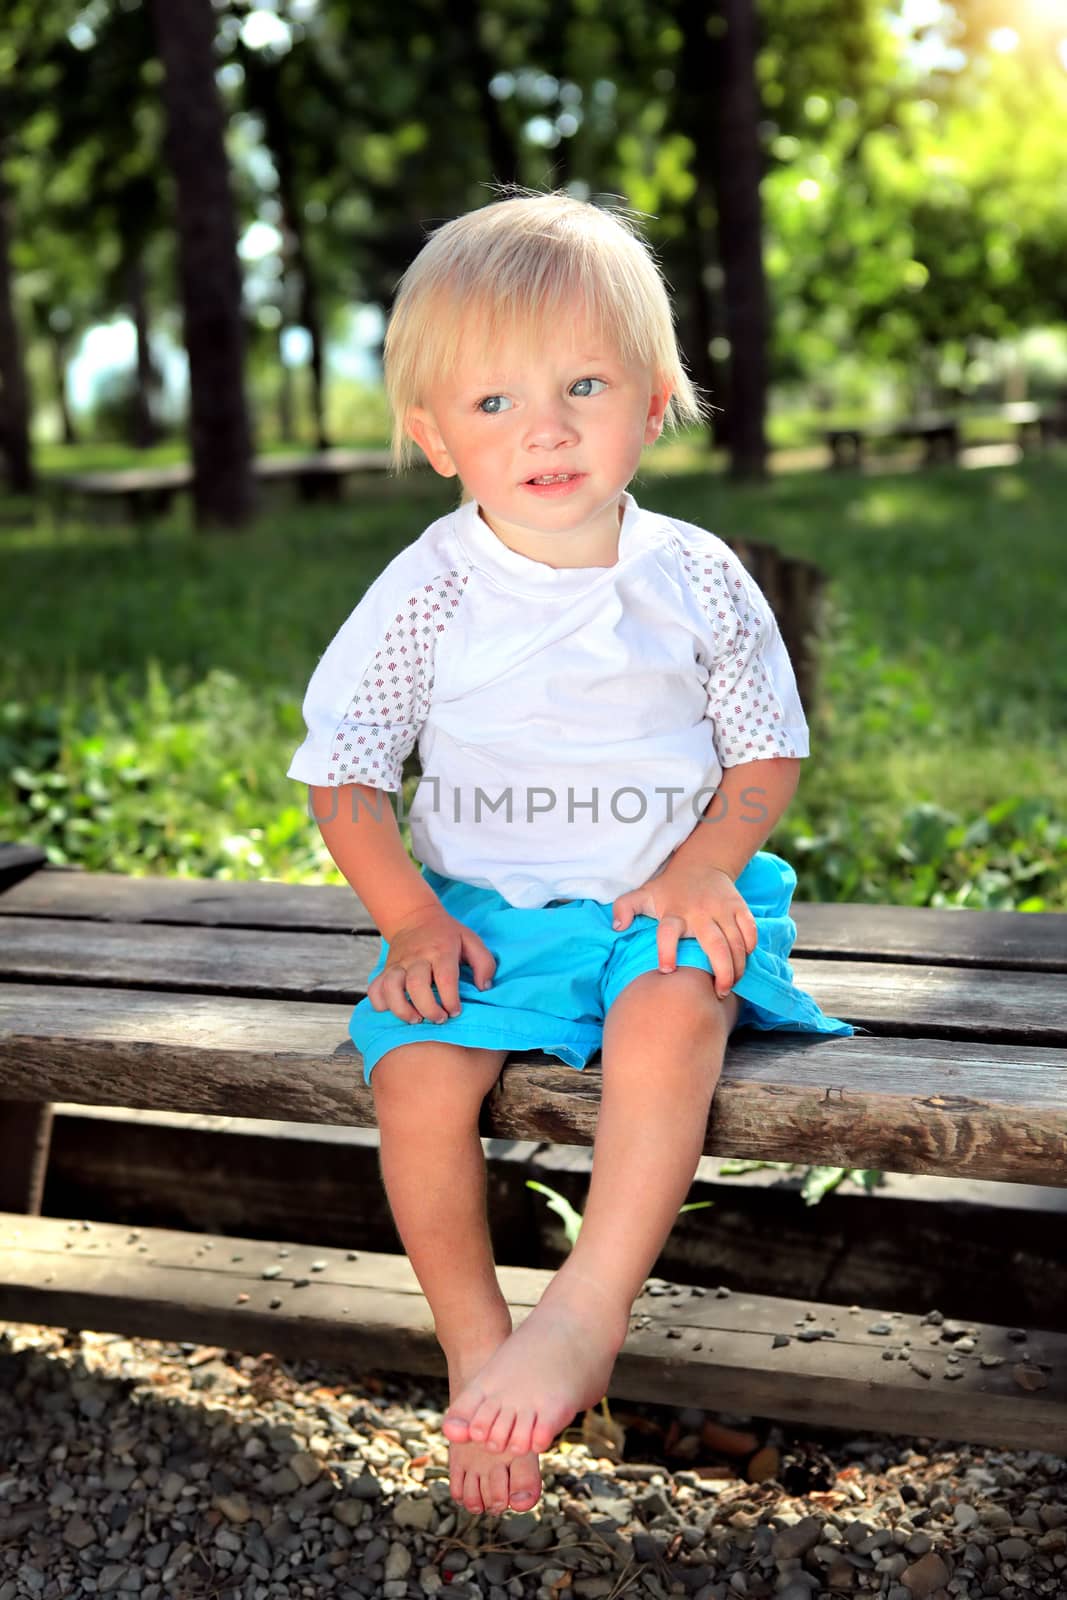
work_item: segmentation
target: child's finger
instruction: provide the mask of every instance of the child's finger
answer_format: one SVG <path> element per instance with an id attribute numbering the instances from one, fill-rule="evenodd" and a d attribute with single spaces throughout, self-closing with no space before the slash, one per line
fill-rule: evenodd
<path id="1" fill-rule="evenodd" d="M 663 972 L 673 972 L 676 966 L 678 942 L 685 930 L 685 921 L 675 914 L 669 914 L 658 920 L 657 928 L 657 954 L 659 970 Z"/>
<path id="2" fill-rule="evenodd" d="M 463 924 L 461 938 L 461 960 L 471 967 L 476 986 L 480 989 L 489 988 L 496 969 L 497 961 L 478 935 L 467 926 Z"/>
<path id="3" fill-rule="evenodd" d="M 735 920 L 721 924 L 713 924 L 708 934 L 708 944 L 713 946 L 714 952 L 705 945 L 715 973 L 717 992 L 722 996 L 726 996 L 743 974 L 746 965 L 747 953 L 742 933 Z"/>
<path id="4" fill-rule="evenodd" d="M 459 969 L 457 960 L 441 956 L 433 965 L 433 981 L 442 1006 L 449 1016 L 456 1016 L 461 1012 L 462 1008 L 459 996 Z"/>
<path id="5" fill-rule="evenodd" d="M 421 1016 L 408 999 L 406 994 L 407 974 L 406 969 L 399 964 L 387 968 L 376 982 L 380 983 L 380 997 L 385 1003 L 380 1009 L 387 1009 L 403 1021 L 414 1022 L 422 1020 Z"/>
<path id="6" fill-rule="evenodd" d="M 412 1005 L 421 1019 L 432 1022 L 442 1022 L 446 1020 L 448 1013 L 434 995 L 431 981 L 432 971 L 429 961 L 422 959 L 407 968 L 406 989 Z"/>

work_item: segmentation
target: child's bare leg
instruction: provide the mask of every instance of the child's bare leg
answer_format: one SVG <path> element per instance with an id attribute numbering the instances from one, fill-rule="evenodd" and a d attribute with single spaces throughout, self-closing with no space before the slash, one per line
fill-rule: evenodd
<path id="1" fill-rule="evenodd" d="M 490 1449 L 545 1449 L 579 1409 L 594 1404 L 606 1390 L 615 1358 L 627 1333 L 630 1309 L 657 1257 L 683 1203 L 703 1147 L 710 1104 L 740 1002 L 734 994 L 720 1001 L 707 972 L 681 967 L 671 974 L 646 973 L 625 988 L 606 1017 L 603 1045 L 603 1085 L 589 1193 L 579 1239 L 530 1316 L 451 1405 L 443 1427 L 448 1438 L 485 1440 Z"/>
<path id="2" fill-rule="evenodd" d="M 499 1074 L 506 1052 L 459 1047 L 442 1041 L 415 1042 L 387 1052 L 370 1074 L 381 1139 L 381 1171 L 397 1230 L 433 1314 L 436 1334 L 448 1361 L 450 1397 L 461 1391 L 511 1334 L 511 1315 L 496 1278 L 485 1208 L 486 1180 L 484 1156 L 478 1134 L 479 1111 L 486 1092 Z M 452 1496 L 475 1512 L 531 1508 L 540 1496 L 540 1476 L 536 1454 L 492 1453 L 474 1442 L 450 1445 Z"/>

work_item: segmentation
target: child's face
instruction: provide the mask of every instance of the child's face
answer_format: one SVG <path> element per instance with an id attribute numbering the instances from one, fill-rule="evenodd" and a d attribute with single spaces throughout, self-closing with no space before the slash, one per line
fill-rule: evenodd
<path id="1" fill-rule="evenodd" d="M 463 360 L 455 372 L 436 382 L 408 419 L 409 431 L 437 471 L 445 476 L 458 475 L 489 525 L 510 548 L 557 566 L 610 564 L 617 549 L 620 497 L 637 468 L 643 446 L 658 437 L 671 391 L 643 367 L 624 362 L 580 311 L 562 316 L 532 354 L 523 352 L 518 340 L 503 341 L 489 351 L 479 340 L 476 321 L 472 319 Z M 566 481 L 539 487 L 531 479 L 563 476 Z"/>

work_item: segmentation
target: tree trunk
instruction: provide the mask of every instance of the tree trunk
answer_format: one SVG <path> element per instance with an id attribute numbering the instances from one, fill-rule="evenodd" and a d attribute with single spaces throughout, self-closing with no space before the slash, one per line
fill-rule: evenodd
<path id="1" fill-rule="evenodd" d="M 283 341 L 286 325 L 284 320 L 279 329 L 278 348 L 278 357 L 280 373 L 280 383 L 278 397 L 278 423 L 281 441 L 286 444 L 294 442 L 296 437 L 294 416 L 293 389 L 291 372 L 284 358 Z"/>
<path id="2" fill-rule="evenodd" d="M 152 6 L 158 50 L 164 69 L 163 93 L 167 116 L 167 156 L 176 181 L 180 283 L 190 375 L 194 504 L 198 526 L 238 527 L 248 521 L 254 509 L 251 431 L 244 390 L 244 338 L 235 218 L 224 139 L 223 112 L 215 81 L 214 14 L 211 0 L 153 0 Z"/>
<path id="3" fill-rule="evenodd" d="M 311 406 L 317 449 L 329 449 L 330 443 L 325 423 L 325 364 L 320 291 L 309 253 L 288 114 L 282 97 L 281 74 L 285 65 L 272 62 L 247 49 L 240 53 L 251 103 L 262 118 L 266 142 L 272 156 L 278 179 L 278 197 L 281 209 L 283 296 L 288 322 L 291 309 L 310 337 Z"/>
<path id="4" fill-rule="evenodd" d="M 756 75 L 757 26 L 753 0 L 718 0 L 710 20 L 699 7 L 699 24 L 686 42 L 697 47 L 706 60 L 705 90 L 710 103 L 706 166 L 716 195 L 719 257 L 723 269 L 726 336 L 730 344 L 728 426 L 732 477 L 750 479 L 766 476 L 765 414 L 767 399 L 767 352 L 769 320 L 762 248 L 760 112 Z"/>
<path id="5" fill-rule="evenodd" d="M 69 404 L 67 390 L 67 363 L 68 359 L 67 342 L 64 337 L 53 330 L 48 339 L 56 392 L 56 399 L 60 414 L 64 445 L 73 446 L 79 442 Z"/>
<path id="6" fill-rule="evenodd" d="M 34 487 L 34 476 L 31 458 L 29 422 L 29 399 L 20 337 L 15 313 L 13 280 L 10 257 L 10 198 L 3 171 L 3 149 L 0 145 L 0 453 L 4 458 L 8 486 L 13 493 L 31 493 Z"/>
<path id="7" fill-rule="evenodd" d="M 152 393 L 157 379 L 149 344 L 146 276 L 142 259 L 138 257 L 129 264 L 127 271 L 128 299 L 136 333 L 136 381 L 134 411 L 134 444 L 137 449 L 148 449 L 157 442 L 159 436 L 152 409 Z"/>

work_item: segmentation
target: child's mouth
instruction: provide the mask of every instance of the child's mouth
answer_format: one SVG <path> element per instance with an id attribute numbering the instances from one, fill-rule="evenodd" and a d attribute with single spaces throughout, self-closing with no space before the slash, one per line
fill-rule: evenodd
<path id="1" fill-rule="evenodd" d="M 524 486 L 530 489 L 540 497 L 564 495 L 574 490 L 584 477 L 584 473 L 540 475 L 525 481 Z"/>

